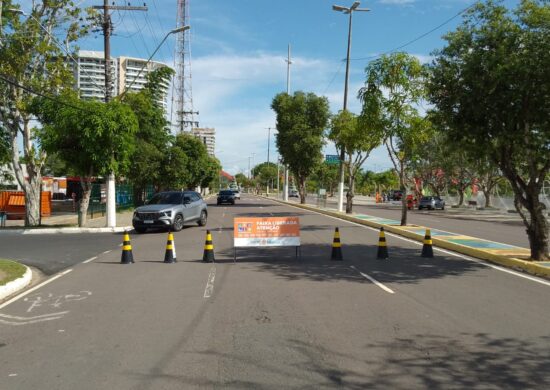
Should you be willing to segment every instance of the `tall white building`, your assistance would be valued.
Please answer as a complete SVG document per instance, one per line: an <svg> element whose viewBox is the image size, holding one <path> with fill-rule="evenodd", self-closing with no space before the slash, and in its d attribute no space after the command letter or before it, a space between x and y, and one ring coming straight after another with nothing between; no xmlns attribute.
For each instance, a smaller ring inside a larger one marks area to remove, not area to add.
<svg viewBox="0 0 550 390"><path fill-rule="evenodd" d="M207 151L210 156L214 156L215 146L215 128L192 128L191 133L195 136L201 139L207 149Z"/></svg>
<svg viewBox="0 0 550 390"><path fill-rule="evenodd" d="M111 57L111 96L115 97L129 88L129 91L134 92L141 90L145 85L147 81L147 74L165 64L153 61L148 62L144 59L120 56L122 57ZM85 99L95 99L104 101L105 77L105 69L104 52L100 51L85 51L81 50L77 57L78 65L74 71L76 83L76 87L81 91L81 97ZM170 83L166 83L163 88L164 92L164 99L160 102L166 111L167 105L167 99Z"/></svg>

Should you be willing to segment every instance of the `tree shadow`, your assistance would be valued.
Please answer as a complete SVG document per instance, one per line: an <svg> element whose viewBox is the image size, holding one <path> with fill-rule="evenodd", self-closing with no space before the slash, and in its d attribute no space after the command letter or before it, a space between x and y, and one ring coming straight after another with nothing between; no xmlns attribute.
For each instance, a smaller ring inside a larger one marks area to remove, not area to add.
<svg viewBox="0 0 550 390"><path fill-rule="evenodd" d="M343 261L331 260L332 245L306 244L301 246L301 256L296 259L294 247L248 248L237 248L237 263L249 263L257 266L253 269L257 272L269 272L280 278L292 281L304 280L321 281L331 281L344 280L364 283L368 281L357 272L349 267L353 266L358 270L366 273L383 283L393 283L414 284L425 279L434 279L457 276L475 272L487 268L482 264L446 255L437 254L432 258L421 258L421 246L417 249L397 248L388 247L389 259L377 259L378 245L342 245ZM216 252L216 263L228 263L233 262L233 248Z"/></svg>

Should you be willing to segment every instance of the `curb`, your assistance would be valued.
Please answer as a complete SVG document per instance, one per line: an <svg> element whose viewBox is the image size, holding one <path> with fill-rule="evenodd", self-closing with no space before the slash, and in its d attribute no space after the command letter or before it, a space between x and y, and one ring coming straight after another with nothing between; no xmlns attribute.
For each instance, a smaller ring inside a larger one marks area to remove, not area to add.
<svg viewBox="0 0 550 390"><path fill-rule="evenodd" d="M11 281L3 286L0 286L0 301L24 288L30 284L32 277L32 272L29 267L25 266L26 270L25 274L21 277L12 281Z"/></svg>
<svg viewBox="0 0 550 390"><path fill-rule="evenodd" d="M41 228L31 229L4 229L0 230L0 234L20 234L29 235L52 234L66 234L89 233L117 233L124 232L129 230L133 230L133 226L126 226L124 227L114 227L92 228L79 228L75 227L67 228L47 228L39 229Z"/></svg>
<svg viewBox="0 0 550 390"><path fill-rule="evenodd" d="M541 266L533 262L496 254L439 239L432 236L433 245L442 248L494 263L514 270L523 271L536 276L541 276L546 278L550 278L550 268ZM265 197L265 198L282 204L286 204L307 210L316 212L358 224L371 227L378 229L383 226L385 231L412 239L416 241L423 242L423 237L397 226L387 225L350 216L334 211L322 210L312 206L281 201L281 200ZM423 227L418 225L415 226Z"/></svg>

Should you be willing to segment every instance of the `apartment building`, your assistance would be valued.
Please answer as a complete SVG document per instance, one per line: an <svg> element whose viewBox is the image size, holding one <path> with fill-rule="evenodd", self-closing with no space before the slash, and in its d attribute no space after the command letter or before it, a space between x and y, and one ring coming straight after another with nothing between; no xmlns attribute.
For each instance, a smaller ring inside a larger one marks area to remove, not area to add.
<svg viewBox="0 0 550 390"><path fill-rule="evenodd" d="M207 149L207 151L210 156L214 156L215 150L215 128L192 128L191 133L195 136L201 139Z"/></svg>

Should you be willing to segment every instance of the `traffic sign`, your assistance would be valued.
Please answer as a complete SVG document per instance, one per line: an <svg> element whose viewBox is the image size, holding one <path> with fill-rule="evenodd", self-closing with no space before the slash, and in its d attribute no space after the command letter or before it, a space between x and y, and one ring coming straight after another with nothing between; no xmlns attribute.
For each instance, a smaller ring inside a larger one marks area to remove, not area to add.
<svg viewBox="0 0 550 390"><path fill-rule="evenodd" d="M339 164L340 160L340 159L338 155L325 155L325 162L329 164Z"/></svg>

